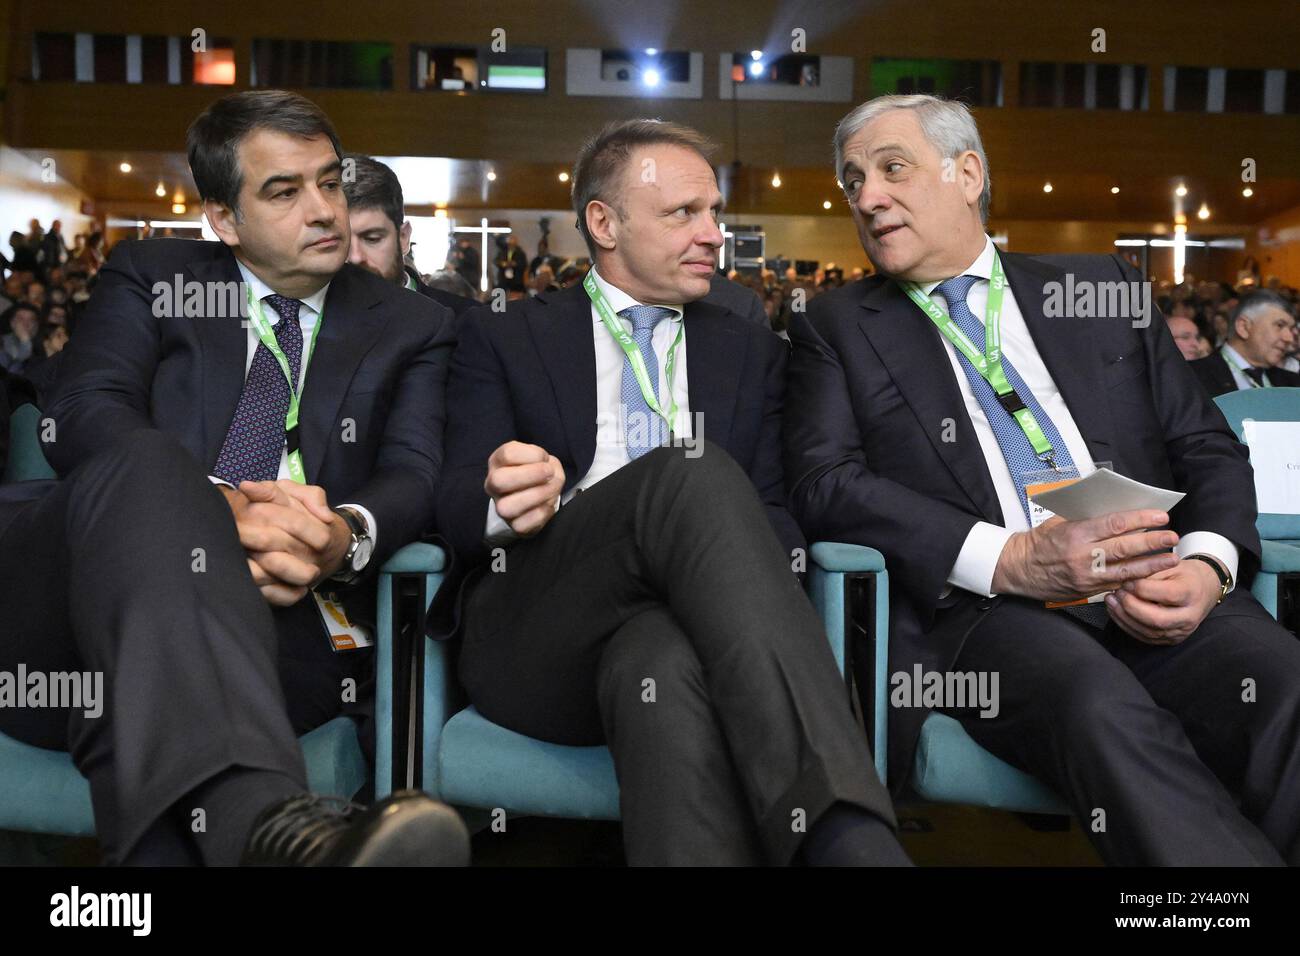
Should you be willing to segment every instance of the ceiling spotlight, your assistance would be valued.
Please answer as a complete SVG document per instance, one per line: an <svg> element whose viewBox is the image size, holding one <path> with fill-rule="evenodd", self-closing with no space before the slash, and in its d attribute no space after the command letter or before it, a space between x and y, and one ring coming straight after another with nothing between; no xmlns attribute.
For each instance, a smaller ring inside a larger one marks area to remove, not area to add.
<svg viewBox="0 0 1300 956"><path fill-rule="evenodd" d="M159 182L155 190L155 195L161 198L166 196L166 190L164 184L161 182Z"/></svg>
<svg viewBox="0 0 1300 956"><path fill-rule="evenodd" d="M129 173L132 169L132 165L128 162L123 162L119 164L119 168L122 173Z"/></svg>
<svg viewBox="0 0 1300 956"><path fill-rule="evenodd" d="M824 210L829 210L832 208L832 204L830 200L824 200L822 205Z"/></svg>
<svg viewBox="0 0 1300 956"><path fill-rule="evenodd" d="M1120 187L1116 186L1112 186L1110 190L1111 194L1118 194L1120 191Z"/></svg>
<svg viewBox="0 0 1300 956"><path fill-rule="evenodd" d="M780 188L782 184L782 180L781 179L778 172L773 175L771 182L772 188Z"/></svg>
<svg viewBox="0 0 1300 956"><path fill-rule="evenodd" d="M1202 220L1210 218L1211 213L1208 204L1202 203L1197 213L1198 218Z"/></svg>
<svg viewBox="0 0 1300 956"><path fill-rule="evenodd" d="M1043 193L1050 193L1053 191L1053 187L1050 182L1046 182L1043 186Z"/></svg>
<svg viewBox="0 0 1300 956"><path fill-rule="evenodd" d="M1253 189L1250 187L1245 187L1242 191L1242 196L1246 198L1250 198L1253 194Z"/></svg>
<svg viewBox="0 0 1300 956"><path fill-rule="evenodd" d="M750 74L756 77L763 75L764 66L761 60L756 60L750 64Z"/></svg>
<svg viewBox="0 0 1300 956"><path fill-rule="evenodd" d="M1186 185L1180 183L1175 190L1175 196L1182 197L1186 196L1188 191Z"/></svg>
<svg viewBox="0 0 1300 956"><path fill-rule="evenodd" d="M649 68L643 71L642 78L644 84L648 87L655 87L659 85L660 81L660 71L654 68Z"/></svg>
<svg viewBox="0 0 1300 956"><path fill-rule="evenodd" d="M761 61L763 54L761 50L753 50L750 54L752 60L757 61Z"/></svg>
<svg viewBox="0 0 1300 956"><path fill-rule="evenodd" d="M560 182L568 182L570 178L570 174L566 171L563 171L558 174L558 178Z"/></svg>
<svg viewBox="0 0 1300 956"><path fill-rule="evenodd" d="M184 214L186 211L186 205L181 202L172 203L172 213L178 215Z"/></svg>
<svg viewBox="0 0 1300 956"><path fill-rule="evenodd" d="M644 49L647 56L655 56L658 54L658 50L652 47Z"/></svg>
<svg viewBox="0 0 1300 956"><path fill-rule="evenodd" d="M489 170L486 175L487 180L490 182L495 181L497 177L495 171Z"/></svg>

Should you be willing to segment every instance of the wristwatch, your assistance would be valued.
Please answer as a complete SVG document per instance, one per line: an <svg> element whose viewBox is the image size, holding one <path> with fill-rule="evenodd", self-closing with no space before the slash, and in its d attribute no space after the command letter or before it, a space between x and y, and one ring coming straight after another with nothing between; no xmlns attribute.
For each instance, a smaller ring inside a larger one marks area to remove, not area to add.
<svg viewBox="0 0 1300 956"><path fill-rule="evenodd" d="M1214 571L1220 582L1221 590L1216 604L1221 603L1223 599L1233 587L1233 580L1232 576L1219 560L1207 554L1196 553L1185 556L1183 560L1199 560L1210 566Z"/></svg>
<svg viewBox="0 0 1300 956"><path fill-rule="evenodd" d="M333 509L347 524L351 533L351 539L341 569L333 575L331 579L342 584L350 584L363 572L369 561L373 552L373 543L364 520L360 514L352 509L343 507Z"/></svg>

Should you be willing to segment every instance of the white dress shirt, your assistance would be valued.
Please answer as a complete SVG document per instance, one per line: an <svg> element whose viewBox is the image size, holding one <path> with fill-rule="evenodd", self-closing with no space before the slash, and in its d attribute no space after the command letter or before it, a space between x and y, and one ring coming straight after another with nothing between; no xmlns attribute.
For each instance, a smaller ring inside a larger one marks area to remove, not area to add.
<svg viewBox="0 0 1300 956"><path fill-rule="evenodd" d="M1252 367L1251 363L1232 347L1225 343L1220 351L1230 370L1238 390L1246 390L1261 387L1246 375L1244 370ZM1266 369L1264 378L1271 386Z"/></svg>
<svg viewBox="0 0 1300 956"><path fill-rule="evenodd" d="M981 521L972 527L947 579L949 585L987 596L993 596L992 583L996 566L1006 542L1014 533L1030 529L1013 477L987 418L972 389L953 345L941 336L954 375L986 461L1006 525L1000 526ZM1000 330L1003 353L1056 427L1082 478L1095 470L1088 447L1032 339L1010 284L1006 286L1002 303ZM1181 557L1194 553L1210 554L1223 562L1235 582L1238 562L1237 546L1215 532L1199 531L1182 536L1174 552ZM985 247L974 263L960 274L980 277L967 296L967 307L983 324L995 246L987 236ZM946 311L947 305L935 282L921 286Z"/></svg>
<svg viewBox="0 0 1300 956"><path fill-rule="evenodd" d="M297 386L297 392L300 396L305 383L312 346L329 288L328 282L323 288L300 301L299 320L303 338L303 350ZM264 303L266 297L277 293L250 270L241 260L237 263L243 279L255 300L263 303L263 314L273 328L281 320L278 311ZM245 367L245 379L250 369L257 349L261 342L256 329L251 320L247 322L247 343ZM336 507L347 507L354 510L362 516L372 542L377 543L377 523L372 513L364 506L354 503L348 503ZM288 463L287 443L282 450L277 480L287 480L291 478ZM214 483L225 485L231 484L215 476L209 476Z"/></svg>
<svg viewBox="0 0 1300 956"><path fill-rule="evenodd" d="M620 346L605 326L593 304L590 308L596 367L596 445L592 463L587 473L564 494L561 504L566 504L576 495L628 463L628 457L622 398L622 376L626 358ZM679 330L683 330L684 305L680 304L641 303L603 279L593 266L592 274L614 313L618 313L637 304L659 305L672 310L674 314L662 320L654 329L651 342L657 360L659 376L659 396L669 396L666 374L667 356ZM686 337L685 332L677 350L671 394L678 407L673 430L675 435L682 438L692 438L686 355ZM497 514L495 501L489 501L485 540L492 544L512 540L515 534L506 521ZM620 320L630 334L633 328L631 320L620 316Z"/></svg>

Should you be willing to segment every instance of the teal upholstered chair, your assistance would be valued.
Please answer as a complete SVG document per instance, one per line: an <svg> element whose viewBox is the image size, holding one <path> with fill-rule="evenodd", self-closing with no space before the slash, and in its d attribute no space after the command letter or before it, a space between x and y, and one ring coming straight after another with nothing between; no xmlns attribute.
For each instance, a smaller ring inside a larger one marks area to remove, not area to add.
<svg viewBox="0 0 1300 956"><path fill-rule="evenodd" d="M89 786L68 753L37 748L0 734L0 829L71 836L92 836L95 831ZM355 723L349 717L338 717L300 738L307 768L309 788L318 793L351 798L364 786L369 770L358 740ZM10 423L10 451L4 474L5 483L56 477L45 461L36 435L40 414L34 406L24 405L12 412ZM381 653L386 649L388 631L380 629L377 638ZM401 559L401 551L393 560Z"/></svg>
<svg viewBox="0 0 1300 956"><path fill-rule="evenodd" d="M1257 520L1257 528L1263 542L1261 570L1252 583L1252 592L1277 619L1300 636L1300 514L1261 513ZM1230 392L1215 398L1215 402L1238 437L1244 440L1244 420L1300 422L1300 388L1263 388Z"/></svg>
<svg viewBox="0 0 1300 956"><path fill-rule="evenodd" d="M878 550L855 545L823 542L811 546L810 595L823 620L833 646L842 647L858 680L856 688L880 778L887 779L889 585L884 558ZM916 752L911 789L918 797L933 802L970 804L1007 810L1051 814L1069 814L1065 801L1040 782L989 753L972 740L958 721L944 714L932 713L923 725Z"/></svg>
<svg viewBox="0 0 1300 956"><path fill-rule="evenodd" d="M404 768L397 754L380 752L376 788L380 797L392 787L417 786L454 806L484 810L502 809L509 815L530 815L579 819L616 820L620 817L618 786L612 757L606 746L574 747L539 741L492 723L466 702L456 680L451 648L444 642L420 640L411 676L398 683L381 674L377 695L379 713L401 713L391 704L402 697L419 702L415 713L390 719L405 720L413 733L406 750L411 760ZM406 576L426 607L439 578L425 569L440 563L441 555L427 545L425 555L411 554L416 563ZM402 594L401 572L393 573L393 585L381 585L381 601L389 594ZM832 648L843 673L844 651L838 632L830 633ZM380 747L387 734L380 723ZM422 682L422 691L410 692Z"/></svg>

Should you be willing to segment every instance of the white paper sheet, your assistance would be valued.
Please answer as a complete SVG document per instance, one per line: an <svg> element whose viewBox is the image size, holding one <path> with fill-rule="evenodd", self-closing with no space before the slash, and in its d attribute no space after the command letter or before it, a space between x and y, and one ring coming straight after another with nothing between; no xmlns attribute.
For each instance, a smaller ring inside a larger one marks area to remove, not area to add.
<svg viewBox="0 0 1300 956"><path fill-rule="evenodd" d="M1254 473L1258 512L1264 513L1300 514L1300 422L1267 422L1244 420L1243 427L1245 442L1250 447L1250 458Z"/></svg>
<svg viewBox="0 0 1300 956"><path fill-rule="evenodd" d="M1067 520L1082 520L1113 512L1147 509L1169 510L1185 497L1184 493L1171 491L1144 484L1107 469L1098 469L1086 477L1067 486L1033 495L1032 500Z"/></svg>

